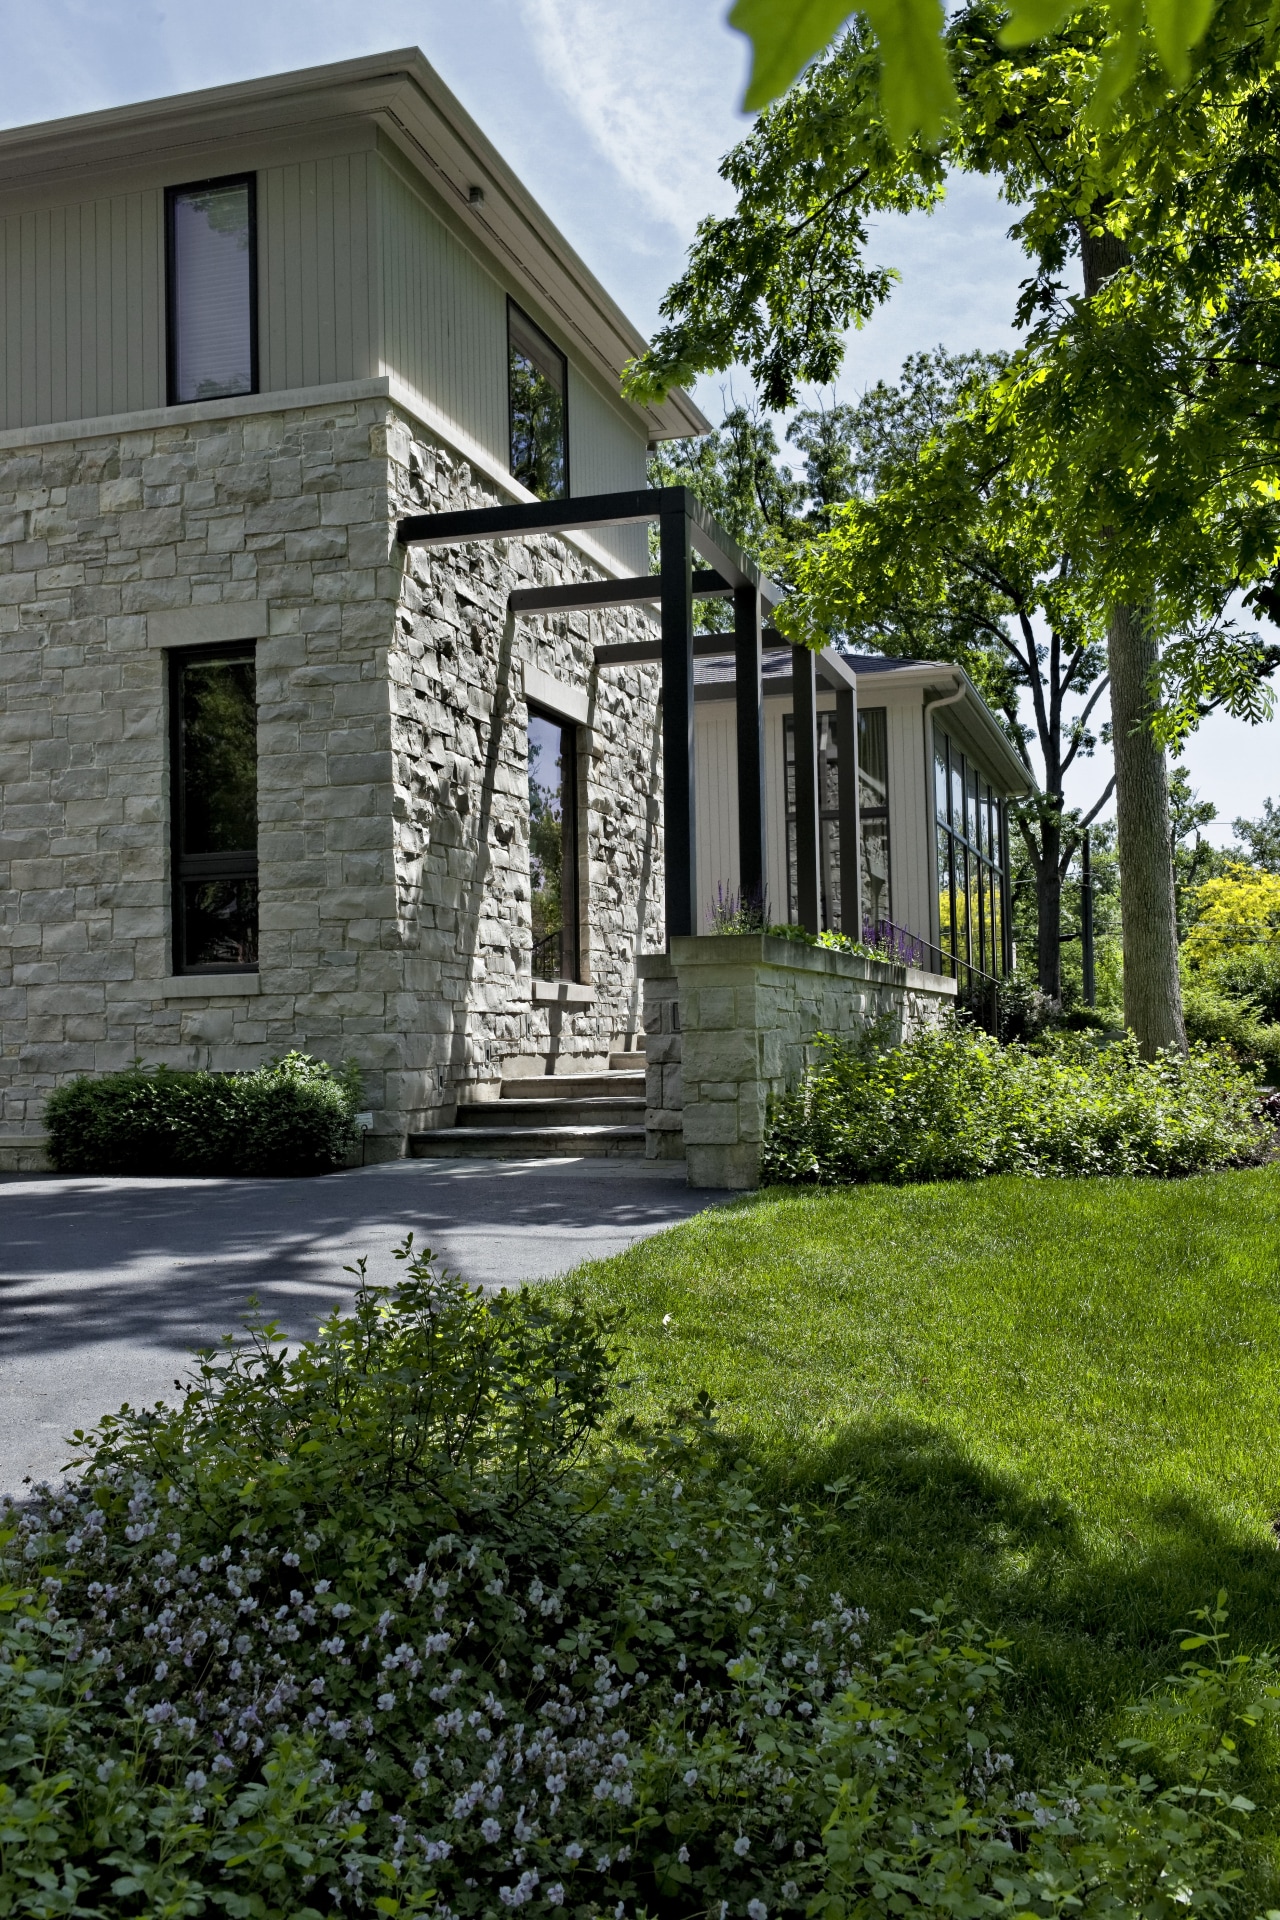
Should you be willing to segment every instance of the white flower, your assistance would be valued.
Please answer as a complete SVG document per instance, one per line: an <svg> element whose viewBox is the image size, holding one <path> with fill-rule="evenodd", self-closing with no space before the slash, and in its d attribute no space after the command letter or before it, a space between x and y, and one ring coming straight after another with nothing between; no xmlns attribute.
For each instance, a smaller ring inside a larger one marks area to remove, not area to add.
<svg viewBox="0 0 1280 1920"><path fill-rule="evenodd" d="M106 1783L116 1768L116 1762L111 1759L107 1759L98 1766L96 1770L97 1777L100 1782Z"/></svg>
<svg viewBox="0 0 1280 1920"><path fill-rule="evenodd" d="M206 1775L198 1769L188 1773L185 1778L185 1786L188 1791L201 1791L207 1784Z"/></svg>
<svg viewBox="0 0 1280 1920"><path fill-rule="evenodd" d="M568 1844L564 1849L565 1857L575 1862L582 1857L584 1850L582 1844L575 1841Z"/></svg>
<svg viewBox="0 0 1280 1920"><path fill-rule="evenodd" d="M559 1883L554 1883L545 1889L544 1897L551 1906L561 1906L564 1901L564 1886Z"/></svg>
<svg viewBox="0 0 1280 1920"><path fill-rule="evenodd" d="M782 1884L781 1893L783 1899L789 1902L793 1902L798 1898L799 1890L797 1883L789 1880Z"/></svg>
<svg viewBox="0 0 1280 1920"><path fill-rule="evenodd" d="M678 1852L677 1859L680 1864L687 1864L690 1857L687 1845L682 1845Z"/></svg>
<svg viewBox="0 0 1280 1920"><path fill-rule="evenodd" d="M697 1782L698 1774L696 1768L690 1768L684 1774L683 1779L686 1786L691 1787Z"/></svg>
<svg viewBox="0 0 1280 1920"><path fill-rule="evenodd" d="M385 1692L378 1696L377 1705L378 1709L383 1712L390 1712L396 1706L396 1695L392 1692Z"/></svg>
<svg viewBox="0 0 1280 1920"><path fill-rule="evenodd" d="M481 1824L480 1830L483 1837L490 1845L495 1843L501 1838L501 1827L499 1821L492 1817L488 1817Z"/></svg>
<svg viewBox="0 0 1280 1920"><path fill-rule="evenodd" d="M733 1844L733 1853L740 1857L744 1857L749 1853L751 1842L748 1836L739 1833Z"/></svg>
<svg viewBox="0 0 1280 1920"><path fill-rule="evenodd" d="M750 1900L746 1909L750 1920L767 1920L768 1910L764 1902L757 1898Z"/></svg>
<svg viewBox="0 0 1280 1920"><path fill-rule="evenodd" d="M360 1795L357 1802L357 1809L361 1812L367 1812L373 1809L374 1801L374 1794L366 1788Z"/></svg>

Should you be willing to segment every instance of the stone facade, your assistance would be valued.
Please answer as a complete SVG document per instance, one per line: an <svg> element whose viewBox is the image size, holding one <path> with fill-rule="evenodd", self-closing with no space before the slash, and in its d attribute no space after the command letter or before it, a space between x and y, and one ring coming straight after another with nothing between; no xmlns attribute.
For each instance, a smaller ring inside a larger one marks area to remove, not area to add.
<svg viewBox="0 0 1280 1920"><path fill-rule="evenodd" d="M653 954L642 959L647 1057L647 1150L650 1158L686 1158L690 1186L751 1190L760 1184L760 1153L771 1099L796 1086L809 1062L815 1033L851 1038L878 1024L893 1045L955 1004L956 982L951 979L766 935L676 937L668 954Z"/></svg>
<svg viewBox="0 0 1280 1920"><path fill-rule="evenodd" d="M398 1156L415 1127L448 1124L458 1100L494 1093L503 1072L597 1063L640 1024L637 955L662 943L658 669L593 669L594 642L638 637L646 618L635 610L513 623L506 602L513 586L596 576L602 570L562 540L405 552L394 541L399 513L494 504L500 498L402 408L378 398L238 414L208 407L138 430L0 448L0 1166L27 1167L38 1157L44 1098L65 1079L142 1060L228 1070L295 1048L360 1064L374 1121L370 1157ZM257 639L260 965L257 976L172 976L166 649L204 639ZM536 990L531 983L525 665L587 704L579 770L583 979L578 986Z"/></svg>

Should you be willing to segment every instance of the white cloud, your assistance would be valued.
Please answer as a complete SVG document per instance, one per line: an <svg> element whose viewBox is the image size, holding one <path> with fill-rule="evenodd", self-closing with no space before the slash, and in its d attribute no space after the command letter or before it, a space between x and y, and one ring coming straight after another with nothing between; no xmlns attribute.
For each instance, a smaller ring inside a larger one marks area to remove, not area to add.
<svg viewBox="0 0 1280 1920"><path fill-rule="evenodd" d="M687 240L702 214L728 209L732 196L715 171L720 157L743 133L746 123L736 110L742 92L745 43L723 25L724 5L673 8L669 0L518 0L544 81L564 99L596 151L652 219Z"/></svg>

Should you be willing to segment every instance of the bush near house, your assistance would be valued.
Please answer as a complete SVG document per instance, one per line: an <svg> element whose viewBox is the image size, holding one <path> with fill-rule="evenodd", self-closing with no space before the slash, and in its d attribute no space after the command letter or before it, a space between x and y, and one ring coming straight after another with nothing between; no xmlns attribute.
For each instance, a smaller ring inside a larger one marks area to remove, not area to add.
<svg viewBox="0 0 1280 1920"><path fill-rule="evenodd" d="M1259 1111L1253 1077L1222 1047L1194 1047L1188 1057L1170 1051L1149 1064L1140 1059L1132 1036L1101 1047L1084 1034L1055 1033L1033 1047L999 1042L958 1022L922 1032L900 1047L880 1051L873 1036L856 1045L818 1036L824 1056L799 1089L776 1103L762 1162L768 1183L969 1179L1008 1171L1045 1175L1186 1174L1258 1159L1272 1135Z"/></svg>
<svg viewBox="0 0 1280 1920"><path fill-rule="evenodd" d="M1270 1084L1280 1084L1280 876L1238 861L1196 889L1193 920L1182 949L1184 1010L1189 1038L1225 1041L1242 1061L1259 1067Z"/></svg>
<svg viewBox="0 0 1280 1920"><path fill-rule="evenodd" d="M154 1175L304 1175L327 1172L348 1162L361 1143L355 1119L360 1085L354 1066L339 1071L302 1053L293 1052L252 1072L225 1074L138 1066L119 1073L80 1078L53 1092L46 1107L50 1160L62 1173Z"/></svg>
<svg viewBox="0 0 1280 1920"><path fill-rule="evenodd" d="M804 1515L770 1503L703 1417L647 1435L625 1428L598 1439L616 1389L609 1327L579 1302L506 1294L486 1303L406 1250L408 1275L395 1290L361 1288L354 1309L291 1357L268 1334L205 1362L182 1407L104 1421L74 1482L0 1511L0 1874L0 1909L9 1914L223 1913L294 1920L345 1913L703 1915L1071 1913L1150 1920L1232 1912L1243 1867L1250 1803L1233 1790L1229 1729L1247 1712L1271 1734L1280 1700L1275 1664L1266 1658L1194 1660L1150 1701L1130 1755L1102 1757L1061 1783L1029 1776L1006 1746L1007 1642L933 1614L869 1650L865 1615L838 1594L809 1591Z"/></svg>

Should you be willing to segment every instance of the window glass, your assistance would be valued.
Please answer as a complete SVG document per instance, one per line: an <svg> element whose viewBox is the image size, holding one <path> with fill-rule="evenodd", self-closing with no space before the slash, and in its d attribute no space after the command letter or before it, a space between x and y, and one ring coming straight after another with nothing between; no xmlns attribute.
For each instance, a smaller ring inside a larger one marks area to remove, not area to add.
<svg viewBox="0 0 1280 1920"><path fill-rule="evenodd" d="M528 724L528 748L530 828L529 857L534 976L546 980L578 978L576 788L576 727L531 709Z"/></svg>
<svg viewBox="0 0 1280 1920"><path fill-rule="evenodd" d="M823 927L843 926L840 878L839 783L837 717L830 712L817 714L817 735L819 798L820 912ZM784 773L787 826L787 849L788 921L794 924L798 918L795 783L795 744L794 715L784 715Z"/></svg>
<svg viewBox="0 0 1280 1920"><path fill-rule="evenodd" d="M509 304L510 469L514 477L541 499L564 498L568 493L567 414L567 368L565 358L549 339L516 305Z"/></svg>
<svg viewBox="0 0 1280 1920"><path fill-rule="evenodd" d="M860 807L865 810L887 807L887 709L858 708L858 755Z"/></svg>
<svg viewBox="0 0 1280 1920"><path fill-rule="evenodd" d="M954 921L951 885L951 837L941 826L937 833L937 867L940 943L943 953L954 953Z"/></svg>
<svg viewBox="0 0 1280 1920"><path fill-rule="evenodd" d="M169 190L169 249L170 403L176 404L250 393L256 389L256 357L254 193L252 178Z"/></svg>
<svg viewBox="0 0 1280 1920"><path fill-rule="evenodd" d="M217 655L174 655L171 692L174 729L175 971L252 970L258 963L257 774L256 672L251 650L238 649Z"/></svg>
<svg viewBox="0 0 1280 1920"><path fill-rule="evenodd" d="M965 832L964 781L964 767L963 756L952 741L950 749L951 785L951 824L954 831L962 836Z"/></svg>
<svg viewBox="0 0 1280 1920"><path fill-rule="evenodd" d="M936 813L939 821L946 823L948 818L948 776L946 752L946 737L938 732L935 726L934 738L935 796Z"/></svg>

